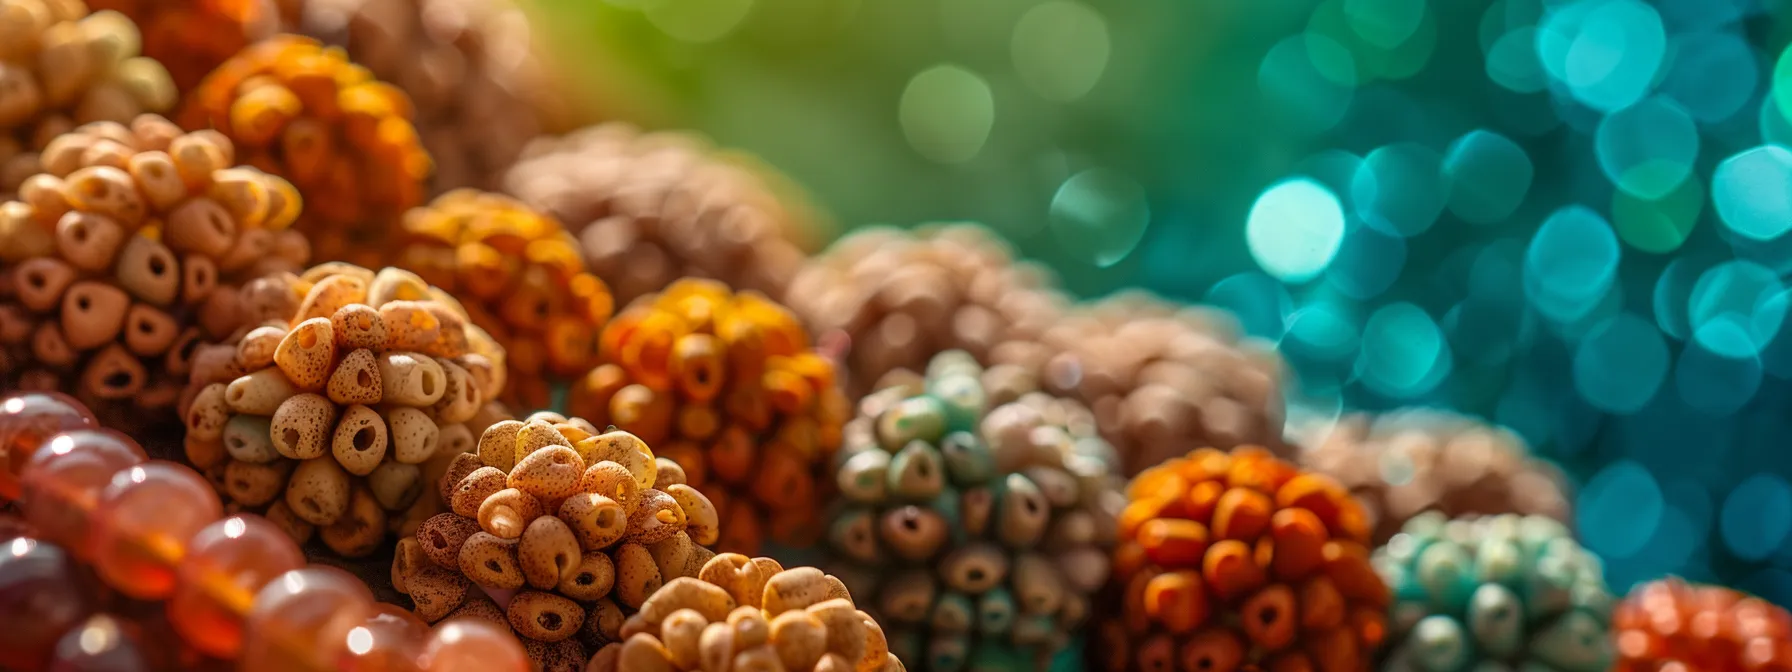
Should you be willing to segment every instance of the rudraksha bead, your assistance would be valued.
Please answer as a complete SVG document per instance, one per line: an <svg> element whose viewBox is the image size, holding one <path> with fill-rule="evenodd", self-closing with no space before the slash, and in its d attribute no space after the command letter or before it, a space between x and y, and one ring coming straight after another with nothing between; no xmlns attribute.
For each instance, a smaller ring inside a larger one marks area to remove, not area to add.
<svg viewBox="0 0 1792 672"><path fill-rule="evenodd" d="M1792 617L1783 609L1760 598L1719 586L1691 584L1674 577L1638 585L1614 610L1611 623L1615 634L1615 672L1671 672L1675 670L1707 672L1785 672L1792 669Z"/></svg>

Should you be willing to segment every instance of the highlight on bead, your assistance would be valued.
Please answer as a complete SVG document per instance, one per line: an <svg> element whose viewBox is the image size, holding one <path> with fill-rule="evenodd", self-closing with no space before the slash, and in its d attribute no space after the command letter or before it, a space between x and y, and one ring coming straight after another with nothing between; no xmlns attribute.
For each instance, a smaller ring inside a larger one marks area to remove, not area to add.
<svg viewBox="0 0 1792 672"><path fill-rule="evenodd" d="M1113 557L1117 600L1097 628L1100 642L1092 668L1115 671L1196 670L1223 672L1259 669L1367 670L1389 633L1390 589L1370 563L1368 522L1360 504L1340 485L1326 476L1305 472L1257 447L1241 447L1229 453L1204 448L1140 473L1127 488L1128 503L1119 520L1120 544Z"/></svg>
<svg viewBox="0 0 1792 672"><path fill-rule="evenodd" d="M43 149L41 172L24 181L16 200L0 204L0 271L8 276L0 297L0 381L24 389L62 390L73 394L123 428L156 423L155 411L174 407L187 381L197 343L225 339L246 322L236 291L239 284L266 273L300 269L311 253L303 237L288 229L301 208L298 192L285 180L236 163L234 144L214 131L185 133L161 116L142 115L125 124L96 121L59 136ZM127 408L150 412L122 414Z"/></svg>
<svg viewBox="0 0 1792 672"><path fill-rule="evenodd" d="M1407 409L1378 415L1354 414L1334 421L1327 420L1295 425L1289 431L1302 446L1299 463L1305 468L1335 478L1364 504L1376 544L1385 543L1415 516L1432 509L1450 517L1512 513L1544 516L1566 523L1570 516L1570 502L1566 478L1555 465L1532 456L1523 439L1510 429L1446 411L1431 409Z"/></svg>
<svg viewBox="0 0 1792 672"><path fill-rule="evenodd" d="M275 0L85 0L91 9L116 11L131 19L141 29L143 54L166 66L178 91L187 91L198 85L207 74L244 48L275 33L280 22Z"/></svg>
<svg viewBox="0 0 1792 672"><path fill-rule="evenodd" d="M214 129L234 141L245 163L290 180L305 197L307 206L295 227L309 237L320 259L377 267L388 261L389 243L406 211L421 204L432 164L413 126L414 108L402 91L377 79L364 67L351 63L340 49L325 47L310 38L281 34L251 45L226 61L185 95L180 120L185 127Z"/></svg>
<svg viewBox="0 0 1792 672"><path fill-rule="evenodd" d="M311 0L302 4L292 25L300 32L345 49L350 60L404 91L416 107L415 124L423 146L433 159L432 194L462 188L499 189L506 170L518 159L527 143L542 134L544 118L564 116L565 98L572 95L555 87L537 53L541 45L529 20L515 0Z"/></svg>
<svg viewBox="0 0 1792 672"><path fill-rule="evenodd" d="M694 577L675 578L653 592L637 612L621 622L617 636L598 649L583 669L587 672L632 672L636 670L663 670L683 672L729 668L740 670L785 670L789 672L902 672L906 667L891 651L880 624L859 608L840 580L812 567L785 568L770 558L725 553L708 560Z"/></svg>
<svg viewBox="0 0 1792 672"><path fill-rule="evenodd" d="M1394 592L1387 669L1421 671L1470 669L1490 663L1516 669L1539 666L1566 672L1595 672L1612 669L1613 645L1609 634L1614 600L1605 587L1600 561L1574 541L1564 524L1550 518L1509 514L1450 519L1435 511L1408 520L1401 532L1375 553L1374 566Z"/></svg>
<svg viewBox="0 0 1792 672"><path fill-rule="evenodd" d="M1724 671L1792 669L1792 616L1784 609L1758 597L1720 586L1694 584L1672 577L1637 585L1612 613L1616 660L1611 669L1617 672L1664 672L1675 669Z"/></svg>
<svg viewBox="0 0 1792 672"><path fill-rule="evenodd" d="M385 544L389 528L404 535L441 508L425 491L461 455L474 450L476 434L510 414L495 401L506 380L504 350L475 326L452 298L408 271L389 267L377 272L341 263L327 263L298 274L270 275L245 286L240 299L253 327L231 342L201 345L193 355L191 385L182 406L187 460L207 473L235 506L265 512L302 544L316 535L333 552L348 557L366 556Z"/></svg>
<svg viewBox="0 0 1792 672"><path fill-rule="evenodd" d="M819 218L793 183L747 157L715 150L695 136L666 132L646 133L625 124L613 123L585 128L564 136L534 140L504 179L504 191L564 222L577 236L592 271L610 283L622 305L686 277L717 279L735 289L759 291L773 297L781 296L820 232Z"/></svg>
<svg viewBox="0 0 1792 672"><path fill-rule="evenodd" d="M43 444L66 430L96 427L98 422L91 410L70 396L56 392L13 392L0 399L0 501L19 499L21 492L19 477L26 463Z"/></svg>
<svg viewBox="0 0 1792 672"><path fill-rule="evenodd" d="M689 484L714 502L723 522L717 550L756 555L768 540L792 549L810 548L822 535L821 507L831 489L827 465L841 443L841 429L852 409L845 395L837 388L835 364L809 348L808 336L788 310L752 291L736 293L713 281L684 279L655 294L644 296L612 319L599 338L603 363L574 384L567 403L573 414L634 433L683 469Z"/></svg>
<svg viewBox="0 0 1792 672"><path fill-rule="evenodd" d="M136 25L123 15L108 11L91 12L81 2L66 0L0 0L0 33L6 36L0 47L0 199L11 198L27 178L44 171L38 155L53 139L82 125L103 121L126 123L141 114L166 112L176 103L177 93L166 69L159 62L139 55L142 39Z"/></svg>
<svg viewBox="0 0 1792 672"><path fill-rule="evenodd" d="M1096 435L1090 414L1074 401L1049 397L999 368L985 370L965 351L951 351L935 356L923 376L912 372L861 402L861 413L847 425L847 444L836 461L835 479L842 501L834 506L827 533L834 570L887 629L892 651L910 667L933 672L993 669L1041 669L1070 644L1092 614L1093 595L1108 580L1118 512L1123 504L1112 449Z"/></svg>
<svg viewBox="0 0 1792 672"><path fill-rule="evenodd" d="M550 388L588 371L598 364L598 334L614 311L614 300L604 281L587 271L575 240L554 220L504 195L458 189L438 197L429 205L411 210L404 218L403 249L397 254L400 264L460 300L474 324L484 329L504 348L509 369L503 400L520 408L541 408L549 405Z"/></svg>
<svg viewBox="0 0 1792 672"><path fill-rule="evenodd" d="M545 669L577 669L605 643L620 643L627 614L644 613L649 597L680 577L695 577L715 553L709 549L719 534L716 506L686 482L680 467L656 456L639 436L618 430L601 431L587 420L542 411L524 419L496 422L479 435L475 452L455 455L443 476L429 483L449 509L429 518L398 543L391 570L392 585L412 598L417 617L434 624L462 617L482 619L513 630L524 644L529 658Z"/></svg>

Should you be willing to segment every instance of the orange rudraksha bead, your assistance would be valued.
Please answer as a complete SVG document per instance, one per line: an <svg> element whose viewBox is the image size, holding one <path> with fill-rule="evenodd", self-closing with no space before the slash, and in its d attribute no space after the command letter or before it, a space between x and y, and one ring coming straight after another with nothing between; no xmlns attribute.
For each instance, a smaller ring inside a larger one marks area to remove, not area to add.
<svg viewBox="0 0 1792 672"><path fill-rule="evenodd" d="M271 0L86 0L93 10L114 10L132 19L141 29L144 54L166 66L180 92L190 90L215 68L246 47L273 34L278 28L277 10Z"/></svg>
<svg viewBox="0 0 1792 672"><path fill-rule="evenodd" d="M717 550L755 555L767 539L795 548L807 547L819 539L829 460L840 445L850 405L836 384L834 364L810 349L807 334L785 309L755 292L734 293L718 282L688 279L674 283L662 293L644 296L614 318L598 339L602 363L573 385L568 408L600 425L612 424L641 436L688 474L690 484L702 491L721 509L723 535Z"/></svg>
<svg viewBox="0 0 1792 672"><path fill-rule="evenodd" d="M1668 672L1676 670L1707 672L1785 672L1792 669L1792 618L1787 611L1762 599L1723 587L1691 584L1675 577L1638 585L1614 610L1612 617L1616 657L1615 672Z"/></svg>
<svg viewBox="0 0 1792 672"><path fill-rule="evenodd" d="M1230 454L1205 448L1140 473L1127 489L1128 504L1119 517L1120 544L1113 560L1118 603L1099 629L1095 668L1114 672L1276 670L1367 671L1386 637L1390 591L1370 565L1368 524L1361 506L1340 485L1323 476L1305 473L1260 448L1243 446Z"/></svg>
<svg viewBox="0 0 1792 672"><path fill-rule="evenodd" d="M325 47L310 38L279 34L247 48L217 68L185 97L180 122L189 128L213 128L233 140L244 162L290 180L308 200L296 228L310 237L318 257L377 268L390 251L389 239L398 229L404 213L421 203L432 164L411 122L414 112L409 99L396 87L376 80L368 70L349 61L341 49Z"/></svg>
<svg viewBox="0 0 1792 672"><path fill-rule="evenodd" d="M430 205L411 210L404 219L404 243L399 263L458 299L471 318L506 350L509 370L505 401L518 408L548 407L550 385L578 376L598 364L598 334L614 310L613 300L605 283L587 271L574 240L558 222L504 195L459 189L435 199Z"/></svg>

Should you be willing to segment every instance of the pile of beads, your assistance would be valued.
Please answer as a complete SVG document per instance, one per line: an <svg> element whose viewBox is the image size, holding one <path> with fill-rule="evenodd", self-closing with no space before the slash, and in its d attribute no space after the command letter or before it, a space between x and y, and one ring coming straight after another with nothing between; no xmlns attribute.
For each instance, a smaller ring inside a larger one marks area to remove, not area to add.
<svg viewBox="0 0 1792 672"><path fill-rule="evenodd" d="M850 413L850 404L836 385L834 364L809 349L807 333L784 308L753 292L734 293L716 282L684 279L658 293L644 296L609 322L599 340L603 362L572 388L568 406L574 413L636 433L685 470L691 484L710 498L721 514L722 537L717 550L756 555L766 539L794 548L810 547L821 536L821 504L826 498L829 460L841 443L841 428Z"/></svg>
<svg viewBox="0 0 1792 672"><path fill-rule="evenodd" d="M1523 439L1507 428L1491 426L1469 417L1434 409L1409 409L1369 418L1360 414L1307 427L1294 427L1291 432L1303 446L1300 461L1304 467L1338 478L1366 505L1376 543L1386 542L1414 516L1431 509L1450 517L1513 513L1567 520L1569 507L1562 474L1551 464L1531 457Z"/></svg>
<svg viewBox="0 0 1792 672"><path fill-rule="evenodd" d="M929 671L1044 668L1090 615L1093 595L1109 577L1109 553L1116 538L1115 517L1122 505L1110 449L1094 432L1086 408L1039 393L1021 394L1015 401L991 407L1007 383L981 369L967 353L955 350L934 358L924 379L884 390L863 401L861 414L849 424L836 478L844 503L833 518L828 535L843 578L855 594L874 597L870 610L889 630L891 649L908 664Z"/></svg>
<svg viewBox="0 0 1792 672"><path fill-rule="evenodd" d="M243 507L272 506L268 515L287 526L302 544L316 527L328 547L345 556L366 556L382 544L389 525L388 513L409 510L426 489L423 466L435 459L442 465L473 448L475 432L503 412L489 410L485 400L500 393L504 380L502 351L445 295L409 272L389 267L378 273L344 264L324 264L296 276L264 278L244 300L256 314L281 316L249 331L236 344L210 347L196 356L193 378L197 393L185 411L187 456L200 469L221 470L222 491Z"/></svg>
<svg viewBox="0 0 1792 672"><path fill-rule="evenodd" d="M1338 484L1324 476L1302 472L1260 448L1246 446L1227 453L1205 448L1140 473L1128 487L1129 502L1119 521L1122 542L1115 554L1115 578L1122 597L1114 617L1101 625L1102 646L1096 669L1147 672L1177 669L1222 672L1238 670L1366 670L1386 636L1389 590L1370 564L1367 524L1360 505Z"/></svg>
<svg viewBox="0 0 1792 672"><path fill-rule="evenodd" d="M1375 552L1374 564L1396 596L1391 613L1391 648L1384 669L1400 672L1459 672L1495 665L1505 669L1544 669L1562 672L1598 672L1611 669L1613 653L1608 631L1613 599L1606 591L1599 560L1576 544L1562 524L1547 517L1510 514L1449 520L1439 513L1429 512L1411 519L1399 534Z"/></svg>
<svg viewBox="0 0 1792 672"><path fill-rule="evenodd" d="M903 663L890 652L883 630L870 616L857 608L841 581L812 567L785 569L773 559L722 553L707 562L695 577L675 578L650 596L639 612L626 620L619 631L625 640L604 645L591 659L585 672L688 672L719 670L783 670L789 672L903 672Z"/></svg>
<svg viewBox="0 0 1792 672"><path fill-rule="evenodd" d="M459 299L474 323L491 335L505 351L509 371L505 401L522 408L542 408L549 404L550 386L586 373L598 364L598 334L615 309L613 299L603 281L586 271L575 240L555 221L504 195L459 189L435 199L430 205L411 210L403 219L404 246L398 255L400 265Z"/></svg>
<svg viewBox="0 0 1792 672"><path fill-rule="evenodd" d="M714 554L703 546L716 541L717 511L701 493L682 482L682 471L673 463L656 459L642 439L621 430L598 434L589 422L540 412L524 421L502 421L488 428L479 439L477 453L458 455L439 485L441 496L452 508L423 522L414 535L400 540L391 575L395 588L413 597L418 617L433 623L462 614L509 625L524 642L532 660L547 670L578 669L603 642L617 642L625 611L638 610L667 580L695 575Z"/></svg>
<svg viewBox="0 0 1792 672"><path fill-rule="evenodd" d="M0 552L0 613L30 616L0 632L0 665L26 672L48 669L130 671L152 669L136 641L126 639L112 619L90 616L96 603L82 588L71 561L91 564L107 587L135 600L166 601L166 618L186 649L184 670L204 659L236 660L239 670L409 669L432 672L487 670L523 672L530 669L519 644L477 621L449 623L433 631L403 612L375 604L366 586L338 570L306 566L298 546L277 527L253 515L224 516L223 505L202 476L179 464L148 459L134 441L114 431L78 428L48 437L37 432L47 426L80 426L92 416L66 397L29 393L0 401L0 434L10 438L9 449L32 452L21 474L23 517L39 538L12 538Z"/></svg>
<svg viewBox="0 0 1792 672"><path fill-rule="evenodd" d="M551 89L543 64L538 60L529 20L513 0L306 0L295 30L345 48L351 60L403 90L417 106L416 125L423 145L436 164L432 182L436 193L462 188L496 189L527 143L543 131L538 108L556 106L558 95Z"/></svg>
<svg viewBox="0 0 1792 672"><path fill-rule="evenodd" d="M780 296L803 261L797 242L812 219L800 200L777 188L778 178L765 170L756 170L718 153L694 137L672 133L645 133L621 123L584 128L567 136L534 140L505 178L505 191L567 223L579 238L591 270L609 282L622 305L684 278L712 278L735 288Z"/></svg>
<svg viewBox="0 0 1792 672"><path fill-rule="evenodd" d="M1054 283L1045 267L1015 260L1012 248L983 227L972 225L924 226L914 232L882 227L859 230L835 242L824 253L810 260L791 283L784 300L818 335L841 331L850 341L848 389L859 395L878 389L883 376L895 370L922 371L933 354L956 348L971 353L979 362L1017 364L1036 372L1048 357L1037 338L1061 316L1068 299L1050 288Z"/></svg>
<svg viewBox="0 0 1792 672"><path fill-rule="evenodd" d="M246 163L290 180L306 198L307 205L296 226L310 238L319 258L377 267L385 261L387 238L396 231L404 212L422 203L431 161L411 123L414 108L398 88L375 80L366 68L350 63L340 49L326 48L310 38L279 34L238 52L186 95L179 121L188 128L214 128L235 142Z"/></svg>
<svg viewBox="0 0 1792 672"><path fill-rule="evenodd" d="M300 268L310 252L302 236L287 230L301 208L299 195L288 182L253 168L235 166L233 143L213 131L185 133L162 117L143 114L129 123L95 122L59 136L43 149L42 170L21 185L18 200L0 205L0 256L10 280L0 296L0 374L25 389L66 389L109 416L119 405L154 411L174 406L184 388L196 343L226 338L244 324L235 284L264 273ZM142 414L113 422L141 422Z"/></svg>
<svg viewBox="0 0 1792 672"><path fill-rule="evenodd" d="M1792 669L1792 614L1762 599L1722 587L1690 584L1675 577L1639 585L1613 609L1612 620L1616 651L1615 672L1669 672L1678 671L1725 672L1786 672Z"/></svg>
<svg viewBox="0 0 1792 672"><path fill-rule="evenodd" d="M176 92L166 70L156 61L138 56L140 37L135 23L115 12L90 13L80 0L0 0L0 32L7 36L0 44L0 198L9 197L27 177L43 172L37 153L55 138L79 125L99 121L126 122L145 112L165 112L176 103Z"/></svg>
<svg viewBox="0 0 1792 672"><path fill-rule="evenodd" d="M270 0L88 0L89 6L96 10L114 10L130 18L141 28L144 54L167 67L178 90L185 91L192 89L210 72L242 49L275 33L279 22L276 8Z"/></svg>

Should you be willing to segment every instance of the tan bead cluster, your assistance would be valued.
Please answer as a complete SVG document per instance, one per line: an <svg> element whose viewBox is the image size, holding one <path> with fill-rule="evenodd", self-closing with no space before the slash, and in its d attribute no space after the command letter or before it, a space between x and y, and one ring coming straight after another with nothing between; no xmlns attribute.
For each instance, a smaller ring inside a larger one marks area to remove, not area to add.
<svg viewBox="0 0 1792 672"><path fill-rule="evenodd" d="M810 547L821 535L820 507L827 500L828 462L841 443L841 429L851 412L850 403L836 385L834 364L809 349L807 334L788 311L754 292L735 293L713 281L684 279L656 294L644 296L609 322L599 341L604 363L572 386L568 404L574 413L636 433L686 469L690 483L714 501L724 521L719 550L756 556L767 539L795 548Z"/></svg>
<svg viewBox="0 0 1792 672"><path fill-rule="evenodd" d="M585 672L695 672L699 670L783 670L789 672L901 672L905 665L892 654L882 629L867 613L858 610L842 582L812 567L786 569L770 558L723 553L706 562L695 578L675 578L649 597L639 612L625 620L618 633L623 639L597 650Z"/></svg>
<svg viewBox="0 0 1792 672"><path fill-rule="evenodd" d="M847 385L856 395L873 391L884 374L898 369L923 370L934 353L962 349L984 363L1010 363L1036 368L1050 356L1041 350L1040 336L1061 314L1068 299L1050 289L1049 270L1013 259L1012 249L987 229L973 225L923 226L914 232L891 228L869 228L844 237L808 264L790 285L785 301L819 336L842 331L850 340L849 369L855 377Z"/></svg>
<svg viewBox="0 0 1792 672"><path fill-rule="evenodd" d="M87 123L102 121L127 122L145 112L165 112L175 104L177 94L166 70L156 61L138 56L142 40L135 24L116 12L91 13L81 0L0 0L0 199L12 195L26 178L44 171L36 155L56 137Z"/></svg>
<svg viewBox="0 0 1792 672"><path fill-rule="evenodd" d="M473 320L504 346L510 371L504 400L522 408L541 408L549 405L549 386L585 373L598 363L598 334L615 309L607 284L586 270L574 240L557 222L508 197L471 190L456 190L406 214L404 221L405 245L399 256L401 265L460 299Z"/></svg>
<svg viewBox="0 0 1792 672"><path fill-rule="evenodd" d="M800 198L767 170L752 169L731 157L720 155L694 137L670 133L644 133L620 123L586 128L563 137L534 141L506 177L504 190L557 217L576 232L592 270L608 281L623 305L683 277L714 278L734 288L780 296L802 262L801 241L815 221Z"/></svg>
<svg viewBox="0 0 1792 672"><path fill-rule="evenodd" d="M87 0L91 9L118 11L133 20L141 29L144 54L167 67L179 91L190 90L216 67L247 46L276 32L279 20L274 4L269 0Z"/></svg>
<svg viewBox="0 0 1792 672"><path fill-rule="evenodd" d="M71 392L103 414L122 403L142 410L173 407L186 383L196 344L227 338L246 322L234 289L237 282L267 272L301 267L309 254L303 238L287 229L302 206L297 191L283 180L252 168L236 167L232 143L215 132L184 133L165 118L143 114L126 125L113 122L88 123L51 141L42 155L42 172L23 181L18 200L0 204L0 377L25 389L59 389Z"/></svg>
<svg viewBox="0 0 1792 672"><path fill-rule="evenodd" d="M541 134L543 127L536 110L555 102L543 65L536 55L528 17L510 0L307 0L297 30L345 48L351 59L406 92L417 107L416 125L424 147L436 163L432 183L437 193L460 188L496 189L529 140Z"/></svg>
<svg viewBox="0 0 1792 672"><path fill-rule="evenodd" d="M506 623L529 644L529 651L545 669L558 669L556 662L573 661L575 671L604 642L619 642L625 613L639 611L668 580L696 575L715 554L705 547L718 538L718 514L707 498L684 482L684 474L676 464L655 458L649 446L635 435L620 431L598 432L591 422L540 412L524 421L503 421L490 426L478 440L476 453L456 456L437 487L451 510L426 520L414 535L400 540L392 571L394 585L413 598L418 616L431 623L459 615L475 615Z"/></svg>
<svg viewBox="0 0 1792 672"><path fill-rule="evenodd" d="M1271 344L1241 337L1235 319L1219 310L1176 304L1144 292L1117 294L1074 310L1045 331L1040 339L1053 354L1039 372L1043 387L1079 399L1094 411L1104 435L1120 451L1129 475L1202 447L1262 446L1287 459L1293 451L1283 439L1284 405L1281 388L1285 365Z"/></svg>
<svg viewBox="0 0 1792 672"><path fill-rule="evenodd" d="M1337 421L1292 428L1291 435L1304 447L1299 460L1305 468L1337 478L1365 504L1377 545L1397 534L1409 519L1431 509L1451 518L1512 513L1543 516L1571 524L1565 476L1552 464L1530 457L1525 441L1509 429L1490 425L1469 417L1434 409L1410 409L1376 416L1352 415Z"/></svg>
<svg viewBox="0 0 1792 672"><path fill-rule="evenodd" d="M310 237L319 258L377 267L387 262L389 243L406 211L421 204L432 164L412 124L414 109L402 90L374 79L367 68L351 63L340 49L325 47L310 38L278 34L238 52L186 95L180 120L188 128L213 128L234 140L246 163L291 180L308 202L296 228Z"/></svg>
<svg viewBox="0 0 1792 672"><path fill-rule="evenodd" d="M335 262L311 269L301 276L270 276L246 287L244 300L259 324L233 345L207 346L196 355L192 375L195 393L185 409L187 458L214 478L229 500L244 508L271 507L267 514L304 543L315 529L327 547L344 556L363 556L376 550L391 527L404 527L392 514L410 511L426 490L425 472L434 457L439 466L474 447L473 424L502 413L488 409L486 401L503 388L502 352L449 299L411 273L391 267L375 272Z"/></svg>

